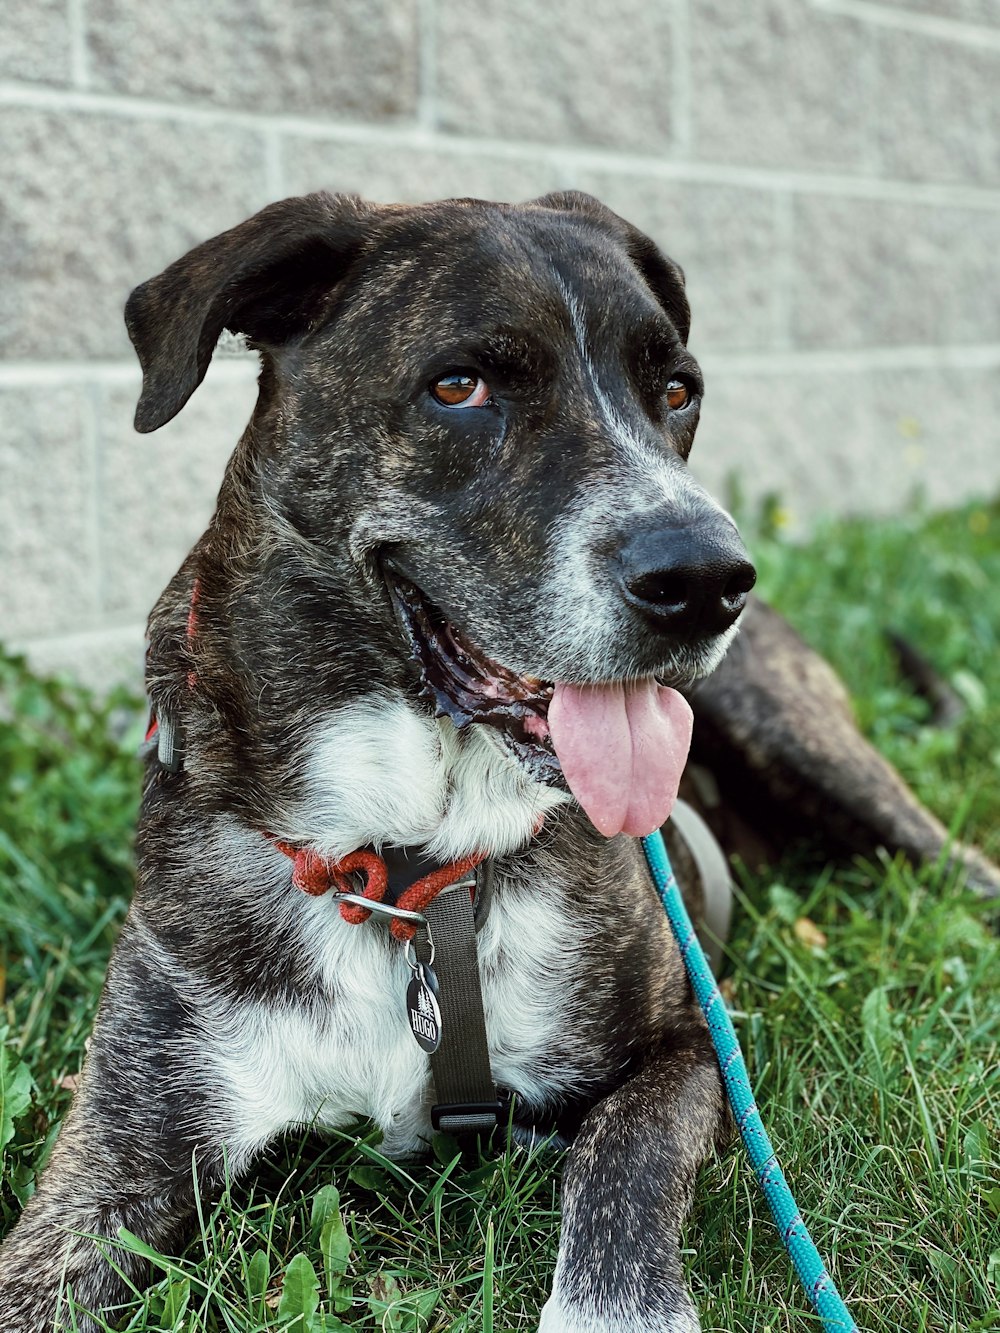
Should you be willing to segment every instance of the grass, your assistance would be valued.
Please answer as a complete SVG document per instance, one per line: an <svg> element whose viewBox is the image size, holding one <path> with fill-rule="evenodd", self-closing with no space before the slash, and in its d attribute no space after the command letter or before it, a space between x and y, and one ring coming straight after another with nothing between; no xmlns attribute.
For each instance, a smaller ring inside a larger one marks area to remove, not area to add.
<svg viewBox="0 0 1000 1333"><path fill-rule="evenodd" d="M743 876L727 984L759 1102L803 1211L862 1329L877 1333L906 1329L950 1333L1000 1329L1000 949L986 910L939 868L886 863L821 866L797 853L765 875ZM443 1137L430 1163L403 1169L382 1159L373 1135L319 1142L305 1135L276 1146L259 1171L205 1206L196 1237L179 1259L153 1255L154 1283L122 1315L127 1329L198 1333L280 1329L302 1332L533 1329L554 1258L558 1226L558 1158L517 1148L495 1159L460 1157ZM12 1224L53 1141L95 1008L104 966L128 897L137 784L135 703L121 695L102 702L69 685L37 680L14 660L0 658L0 1026L10 1028L0 1056L0 1233ZM994 503L943 515L829 525L803 547L786 544L767 510L752 541L765 592L840 669L855 695L861 725L953 829L1000 857L1000 506ZM691 1280L706 1330L803 1330L818 1327L794 1282L743 1152L737 1145L703 1170L686 1241ZM918 643L963 696L969 710L957 731L938 732L926 726L926 706L901 683L882 635L888 624Z"/></svg>

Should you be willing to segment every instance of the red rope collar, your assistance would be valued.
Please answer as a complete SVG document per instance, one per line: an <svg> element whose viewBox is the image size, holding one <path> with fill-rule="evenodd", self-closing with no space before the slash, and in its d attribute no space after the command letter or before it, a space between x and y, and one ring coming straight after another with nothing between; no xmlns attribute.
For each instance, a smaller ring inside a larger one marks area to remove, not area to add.
<svg viewBox="0 0 1000 1333"><path fill-rule="evenodd" d="M364 874L365 882L361 895L375 902L382 902L388 887L388 872L384 860L374 852L358 850L335 862L322 857L313 851L271 838L276 848L293 861L292 884L311 896L321 896L332 888L345 892L354 892L356 887L350 876L358 871ZM486 859L486 852L480 852L458 859L420 878L403 891L395 905L405 910L423 912L441 891L455 883ZM186 625L186 641L189 651L193 651L199 623L200 580L196 578L193 583ZM363 924L373 913L355 904L341 903L338 910L348 924ZM397 918L390 921L390 931L398 939L406 941L415 937L415 924ZM150 740L157 730L157 718L152 713L146 739ZM188 689L196 688L197 673L192 669L187 672ZM535 832L542 826L540 817Z"/></svg>
<svg viewBox="0 0 1000 1333"><path fill-rule="evenodd" d="M367 879L361 895L377 903L382 901L388 888L388 873L384 860L373 851L358 850L335 862L310 851L273 838L275 847L293 861L293 885L311 896L321 896L332 888L345 892L356 892L356 885L348 876L361 871ZM479 852L454 861L420 878L404 890L395 905L405 910L423 912L440 892L460 879L485 859L487 853ZM355 904L341 903L339 908L342 918L350 924L361 924L371 916L371 912ZM393 919L389 927L392 934L402 941L413 939L415 924L399 919Z"/></svg>

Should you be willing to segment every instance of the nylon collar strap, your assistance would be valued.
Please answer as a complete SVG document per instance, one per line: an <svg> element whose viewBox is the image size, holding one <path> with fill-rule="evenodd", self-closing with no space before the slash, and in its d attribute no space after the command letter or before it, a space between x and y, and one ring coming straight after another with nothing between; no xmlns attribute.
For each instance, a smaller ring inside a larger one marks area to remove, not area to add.
<svg viewBox="0 0 1000 1333"><path fill-rule="evenodd" d="M443 1021L440 1047L430 1057L437 1099L432 1109L433 1128L455 1133L487 1132L496 1127L504 1109L491 1074L475 932L484 923L492 895L492 865L481 852L436 867L407 885L395 898L393 909L403 914L390 920L390 931L401 941L413 940L420 919L426 920L435 943L440 974L440 1003ZM382 856L362 848L336 862L266 835L293 862L292 884L314 897L333 889L355 900L338 902L341 918L354 925L368 921L373 911L361 901L383 904L394 877ZM178 723L162 712L152 713L145 738L148 749L155 747L158 761L167 772L176 773L183 767L183 735ZM194 579L185 629L187 649L194 650L199 620L200 580ZM476 903L458 884L471 874ZM356 894L351 876L360 872L365 878L360 894ZM195 689L198 675L193 668L187 674L188 690ZM416 951L426 953L426 934L421 932Z"/></svg>
<svg viewBox="0 0 1000 1333"><path fill-rule="evenodd" d="M430 963L428 933L433 938L441 1019L441 1044L430 1056L436 1099L431 1111L433 1128L454 1134L487 1133L496 1127L504 1110L491 1071L476 940L477 914L473 907L473 894L488 906L493 867L482 852L437 867L410 884L396 898L391 911L413 914L426 923L427 931L421 930L418 922L393 915L388 929L401 941L415 940L415 953L422 963ZM341 917L350 924L364 924L385 901L390 877L386 861L375 852L361 849L333 863L313 852L272 838L275 847L293 861L293 885L316 897L332 890L353 900L338 902ZM366 878L360 893L355 893L352 876L361 873ZM471 875L473 893L465 891Z"/></svg>
<svg viewBox="0 0 1000 1333"><path fill-rule="evenodd" d="M426 932L418 932L419 919L426 920L435 944L442 1026L440 1046L430 1057L436 1097L430 1113L434 1129L455 1134L487 1133L495 1129L507 1109L492 1077L475 935L487 917L492 894L493 866L484 853L477 853L433 868L393 895L394 882L409 860L401 848L387 860L370 850L360 849L335 862L313 852L265 835L292 863L292 884L312 897L332 890L355 900L337 902L342 919L353 925L367 922L377 907L393 896L392 910L416 916L416 921L394 916L389 927L394 937L404 942L416 939L416 952L427 963ZM162 711L151 717L145 740L164 769L175 774L184 765L181 730ZM473 876L473 893L465 892L464 883ZM364 885L357 886L354 876L363 875Z"/></svg>

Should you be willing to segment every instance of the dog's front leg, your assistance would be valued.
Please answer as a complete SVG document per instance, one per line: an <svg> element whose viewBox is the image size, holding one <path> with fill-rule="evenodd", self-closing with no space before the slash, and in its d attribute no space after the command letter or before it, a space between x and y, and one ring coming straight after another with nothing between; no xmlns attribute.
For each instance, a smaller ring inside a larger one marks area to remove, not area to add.
<svg viewBox="0 0 1000 1333"><path fill-rule="evenodd" d="M83 1314L69 1314L69 1291L78 1310L104 1314L128 1298L130 1282L141 1287L148 1279L148 1262L121 1246L120 1227L155 1247L168 1250L181 1237L195 1204L194 1164L202 1190L218 1179L222 1162L223 1116L198 1069L196 1035L173 989L151 971L132 947L128 926L113 960L82 1081L47 1168L15 1229L0 1248L0 1328L5 1333L50 1333L54 1328L96 1333L98 1325Z"/></svg>
<svg viewBox="0 0 1000 1333"><path fill-rule="evenodd" d="M723 1135L725 1123L721 1082L707 1033L695 1026L681 1037L654 1049L636 1074L588 1113L567 1160L563 1184L563 1223L553 1291L541 1315L540 1333L695 1333L700 1324L683 1278L679 1236L680 1226L689 1209L697 1169Z"/></svg>
<svg viewBox="0 0 1000 1333"><path fill-rule="evenodd" d="M0 1327L7 1333L50 1333L53 1329L92 1333L107 1325L94 1323L83 1311L106 1316L114 1324L114 1309L130 1295L130 1284L140 1288L148 1281L148 1262L121 1246L119 1227L138 1235L148 1244L169 1249L179 1236L193 1209L193 1191L176 1179L138 1182L138 1190L160 1189L158 1193L139 1192L126 1177L133 1165L109 1155L70 1117L61 1134L62 1155L53 1160L17 1226L0 1253Z"/></svg>

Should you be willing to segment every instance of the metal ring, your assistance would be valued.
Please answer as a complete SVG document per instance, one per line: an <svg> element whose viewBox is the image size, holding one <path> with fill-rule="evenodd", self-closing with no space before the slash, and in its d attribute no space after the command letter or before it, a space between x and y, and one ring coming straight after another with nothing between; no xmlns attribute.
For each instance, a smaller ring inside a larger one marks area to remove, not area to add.
<svg viewBox="0 0 1000 1333"><path fill-rule="evenodd" d="M400 908L350 892L337 891L332 894L335 901L358 906L375 913L412 922L419 925L427 925L426 918L422 913Z"/></svg>
<svg viewBox="0 0 1000 1333"><path fill-rule="evenodd" d="M476 876L471 877L459 880L439 890L435 896L443 895L460 888L464 888L468 889L476 887L477 883Z"/></svg>

